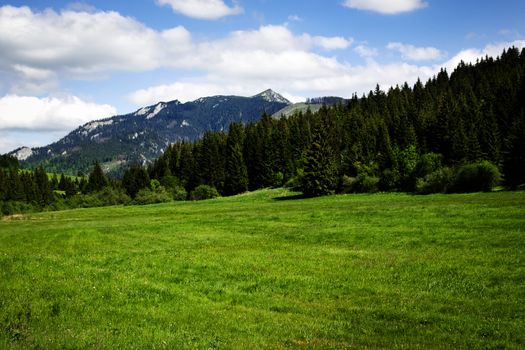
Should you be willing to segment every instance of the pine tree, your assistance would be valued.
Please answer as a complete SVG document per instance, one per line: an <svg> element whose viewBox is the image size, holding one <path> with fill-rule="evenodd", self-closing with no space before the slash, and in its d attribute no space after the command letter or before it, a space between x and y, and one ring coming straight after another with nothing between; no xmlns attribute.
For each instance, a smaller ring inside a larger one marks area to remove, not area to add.
<svg viewBox="0 0 525 350"><path fill-rule="evenodd" d="M102 190L105 187L109 185L109 182L101 167L99 162L97 161L95 164L93 169L89 176L88 183L86 188L87 192L94 192Z"/></svg>
<svg viewBox="0 0 525 350"><path fill-rule="evenodd" d="M233 195L244 192L248 190L248 175L246 165L243 156L244 130L242 124L236 123L232 123L230 127L226 145L227 150L226 157L226 174L224 192L227 195Z"/></svg>
<svg viewBox="0 0 525 350"><path fill-rule="evenodd" d="M47 205L51 203L53 198L53 194L51 184L49 180L48 176L42 165L35 170L34 176L35 180L37 197L37 202L42 205Z"/></svg>
<svg viewBox="0 0 525 350"><path fill-rule="evenodd" d="M301 179L301 190L305 195L312 196L317 196L329 194L333 194L337 188L338 182L336 163L332 149L324 136L321 127L314 133L312 142L304 157L304 168L303 175Z"/></svg>
<svg viewBox="0 0 525 350"><path fill-rule="evenodd" d="M8 193L7 200L18 201L23 201L26 199L23 184L21 180L19 175L18 170L11 170L9 173L8 182L7 180L8 186Z"/></svg>
<svg viewBox="0 0 525 350"><path fill-rule="evenodd" d="M7 196L7 177L5 173L1 167L0 169L0 201L2 201L6 200Z"/></svg>
<svg viewBox="0 0 525 350"><path fill-rule="evenodd" d="M131 198L135 198L136 194L142 189L147 188L150 184L150 178L147 171L139 165L134 165L125 171L122 181L122 185L128 194Z"/></svg>
<svg viewBox="0 0 525 350"><path fill-rule="evenodd" d="M60 190L65 192L66 197L70 197L75 195L77 192L77 188L75 183L72 179L68 177L63 174L61 174L59 182L58 187Z"/></svg>

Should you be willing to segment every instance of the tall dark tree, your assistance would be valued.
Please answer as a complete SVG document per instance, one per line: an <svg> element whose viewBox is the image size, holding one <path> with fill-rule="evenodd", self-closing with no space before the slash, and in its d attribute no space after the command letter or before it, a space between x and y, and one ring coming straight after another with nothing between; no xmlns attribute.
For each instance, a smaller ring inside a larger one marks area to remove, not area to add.
<svg viewBox="0 0 525 350"><path fill-rule="evenodd" d="M0 201L2 201L6 200L7 196L7 191L8 187L7 182L7 176L3 169L0 166Z"/></svg>
<svg viewBox="0 0 525 350"><path fill-rule="evenodd" d="M98 160L94 165L92 172L89 175L86 191L90 192L94 192L102 190L105 187L109 186L109 181L104 172Z"/></svg>
<svg viewBox="0 0 525 350"><path fill-rule="evenodd" d="M246 165L243 156L244 130L242 124L236 123L230 124L230 128L226 144L226 173L224 189L224 193L227 195L233 195L244 192L248 190L248 175Z"/></svg>
<svg viewBox="0 0 525 350"><path fill-rule="evenodd" d="M53 194L51 184L49 180L48 176L46 172L42 166L41 166L36 169L34 174L37 194L37 200L39 204L43 205L47 205L51 203L53 198Z"/></svg>
<svg viewBox="0 0 525 350"><path fill-rule="evenodd" d="M313 140L304 157L304 170L301 180L301 189L304 194L310 196L317 196L329 194L333 194L337 188L338 182L338 175L333 151L326 137L323 136L322 125L314 133Z"/></svg>
<svg viewBox="0 0 525 350"><path fill-rule="evenodd" d="M139 165L134 165L126 170L123 177L122 182L122 186L126 191L131 198L135 198L136 194L142 189L148 187L150 184L150 178L147 171Z"/></svg>

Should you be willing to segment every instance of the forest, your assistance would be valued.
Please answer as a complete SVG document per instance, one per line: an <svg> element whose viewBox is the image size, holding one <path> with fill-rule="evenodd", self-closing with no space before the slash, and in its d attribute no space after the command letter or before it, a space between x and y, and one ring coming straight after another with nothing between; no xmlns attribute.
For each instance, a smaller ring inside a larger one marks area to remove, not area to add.
<svg viewBox="0 0 525 350"><path fill-rule="evenodd" d="M180 142L171 145L161 157L147 167L136 164L127 169L122 179L108 179L97 162L88 178L49 177L42 167L32 171L21 171L15 159L3 155L0 164L0 199L3 214L33 210L129 203L143 204L173 200L200 199L233 195L262 188L286 186L310 196L343 193L389 191L415 192L420 194L458 192L489 191L499 185L511 190L521 188L525 181L525 50L509 48L496 58L486 57L473 64L462 63L450 74L444 69L425 83L419 81L411 88L407 83L383 91L379 85L367 95L338 101L334 106L323 106L316 114L309 111L288 117L274 118L264 114L259 121L245 125L237 123L231 124L228 132L206 132L197 142Z"/></svg>

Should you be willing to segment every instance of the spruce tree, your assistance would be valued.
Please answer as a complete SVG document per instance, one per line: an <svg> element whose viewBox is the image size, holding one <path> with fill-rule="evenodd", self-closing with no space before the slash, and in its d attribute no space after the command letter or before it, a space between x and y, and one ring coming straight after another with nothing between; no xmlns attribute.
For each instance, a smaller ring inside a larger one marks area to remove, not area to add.
<svg viewBox="0 0 525 350"><path fill-rule="evenodd" d="M94 192L102 190L105 187L109 185L109 182L101 167L99 162L97 161L94 166L94 167L92 171L89 175L88 183L86 188L87 192Z"/></svg>
<svg viewBox="0 0 525 350"><path fill-rule="evenodd" d="M37 198L37 202L42 205L47 205L51 203L53 198L53 194L52 190L51 183L46 172L42 166L39 166L35 171L34 175L36 187Z"/></svg>
<svg viewBox="0 0 525 350"><path fill-rule="evenodd" d="M146 170L139 165L134 165L127 170L124 174L122 181L122 185L128 194L131 198L135 198L136 194L142 189L147 188L150 184L150 178Z"/></svg>
<svg viewBox="0 0 525 350"><path fill-rule="evenodd" d="M6 199L7 195L7 177L2 168L0 168L0 201L4 201Z"/></svg>
<svg viewBox="0 0 525 350"><path fill-rule="evenodd" d="M304 160L304 170L301 179L301 191L308 196L319 196L334 193L338 184L338 180L336 164L333 152L328 141L324 136L322 131L318 129L314 134L312 142L305 155Z"/></svg>
<svg viewBox="0 0 525 350"><path fill-rule="evenodd" d="M224 191L226 195L233 195L244 192L248 190L248 175L246 165L243 156L244 130L242 124L236 123L230 124L230 127L226 147L227 151L226 156L226 174Z"/></svg>

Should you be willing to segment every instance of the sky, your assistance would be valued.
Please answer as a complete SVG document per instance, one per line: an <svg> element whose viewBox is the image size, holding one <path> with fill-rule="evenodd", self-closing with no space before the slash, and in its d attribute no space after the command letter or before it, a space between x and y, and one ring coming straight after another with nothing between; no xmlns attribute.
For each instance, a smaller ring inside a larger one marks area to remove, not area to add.
<svg viewBox="0 0 525 350"><path fill-rule="evenodd" d="M355 93L360 95L374 89L377 83L384 91L393 85L428 80L443 67L451 72L460 61L473 62L486 55L497 57L507 47L525 48L525 1L521 0L241 0L166 0L16 1L0 1L0 154L22 146L44 146L59 139L80 125L92 120L135 111L141 107L171 100L191 101L203 96L222 95L251 96L270 88L294 102L300 102L309 97L328 96L350 97Z"/></svg>

